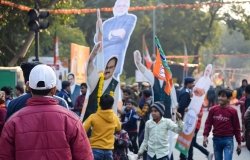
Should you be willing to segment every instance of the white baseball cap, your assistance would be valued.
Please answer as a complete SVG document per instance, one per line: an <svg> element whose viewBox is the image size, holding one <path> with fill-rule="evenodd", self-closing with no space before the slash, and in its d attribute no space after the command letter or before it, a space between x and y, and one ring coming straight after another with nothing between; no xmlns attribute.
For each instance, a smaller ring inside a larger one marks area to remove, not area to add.
<svg viewBox="0 0 250 160"><path fill-rule="evenodd" d="M50 89L56 86L56 75L54 71L51 67L48 66L43 64L40 64L36 66L31 70L29 77L29 87L36 90L45 90Z"/></svg>

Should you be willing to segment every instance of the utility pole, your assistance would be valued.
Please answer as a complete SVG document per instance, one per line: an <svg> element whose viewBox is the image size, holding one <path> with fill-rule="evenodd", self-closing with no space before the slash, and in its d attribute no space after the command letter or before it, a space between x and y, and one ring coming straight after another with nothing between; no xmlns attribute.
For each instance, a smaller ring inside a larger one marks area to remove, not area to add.
<svg viewBox="0 0 250 160"><path fill-rule="evenodd" d="M35 31L35 57L34 61L39 61L38 54L39 56L39 29ZM35 2L35 8L39 13L39 5L37 0Z"/></svg>

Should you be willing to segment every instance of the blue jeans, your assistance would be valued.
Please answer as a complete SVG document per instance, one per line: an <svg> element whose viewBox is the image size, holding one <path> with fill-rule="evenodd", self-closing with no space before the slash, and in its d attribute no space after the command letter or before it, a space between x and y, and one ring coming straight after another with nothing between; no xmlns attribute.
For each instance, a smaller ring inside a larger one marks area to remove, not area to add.
<svg viewBox="0 0 250 160"><path fill-rule="evenodd" d="M157 159L155 155L153 158L148 155L147 156L147 160L169 160L169 157L167 156Z"/></svg>
<svg viewBox="0 0 250 160"><path fill-rule="evenodd" d="M234 145L233 136L229 136L231 137L213 137L213 144L215 160L223 160L223 151L224 153L224 160L232 160L233 153L234 147Z"/></svg>
<svg viewBox="0 0 250 160"><path fill-rule="evenodd" d="M113 160L113 155L112 150L97 149L92 149L94 157L94 160Z"/></svg>

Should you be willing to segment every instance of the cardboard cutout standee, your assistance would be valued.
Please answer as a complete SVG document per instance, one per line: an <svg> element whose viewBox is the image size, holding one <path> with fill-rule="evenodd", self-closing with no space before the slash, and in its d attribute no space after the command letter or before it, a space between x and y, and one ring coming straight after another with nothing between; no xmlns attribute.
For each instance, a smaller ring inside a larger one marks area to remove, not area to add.
<svg viewBox="0 0 250 160"><path fill-rule="evenodd" d="M118 58L118 61L116 69L114 73L114 76L119 79L119 75L122 73L126 52L130 38L131 35L134 29L136 24L137 18L135 15L127 13L130 6L130 0L117 0L114 5L113 10L114 17L112 17L103 22L103 47L104 65L105 63L106 65L110 58L114 57L114 56ZM98 38L98 35L94 36Z"/></svg>
<svg viewBox="0 0 250 160"><path fill-rule="evenodd" d="M175 148L180 151L180 152L186 156L188 156L188 152L194 133L197 121L197 116L199 113L206 94L211 84L211 80L210 78L212 71L212 66L210 63L206 68L204 72L204 75L198 80L193 89L193 96L191 99L191 101L188 107L188 112L185 114L184 119L184 125L183 130L179 135L177 139L177 144L176 142Z"/></svg>
<svg viewBox="0 0 250 160"><path fill-rule="evenodd" d="M99 9L97 12L96 33L94 38L95 46L90 56L87 68L87 81L88 89L86 97L81 116L81 119L85 120L90 114L94 113L98 110L99 100L100 96L104 94L111 94L114 98L114 102L113 109L115 113L121 109L122 105L119 81L119 76L122 71L126 52L130 37L134 29L137 20L136 16L128 13L128 9L130 5L130 0L117 0L115 4L113 9L114 17L110 18L102 23L101 15Z"/></svg>

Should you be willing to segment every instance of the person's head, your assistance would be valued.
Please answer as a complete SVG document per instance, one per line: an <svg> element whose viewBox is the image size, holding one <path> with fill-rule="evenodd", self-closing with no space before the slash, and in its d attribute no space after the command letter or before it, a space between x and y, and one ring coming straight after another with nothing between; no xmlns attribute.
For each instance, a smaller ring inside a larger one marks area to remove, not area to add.
<svg viewBox="0 0 250 160"><path fill-rule="evenodd" d="M102 110L105 110L112 109L113 103L114 103L114 99L111 95L107 94L105 94L101 96L100 99L100 105Z"/></svg>
<svg viewBox="0 0 250 160"><path fill-rule="evenodd" d="M139 89L138 83L133 83L132 88L134 91L138 91Z"/></svg>
<svg viewBox="0 0 250 160"><path fill-rule="evenodd" d="M188 78L185 78L184 82L184 86L187 88L192 89L194 87L194 83L195 79L191 77L186 77Z"/></svg>
<svg viewBox="0 0 250 160"><path fill-rule="evenodd" d="M0 91L0 104L4 104L5 102L5 92L4 91Z"/></svg>
<svg viewBox="0 0 250 160"><path fill-rule="evenodd" d="M120 16L125 14L128 13L128 10L130 6L130 0L116 0L115 4L113 8L113 12L114 16Z"/></svg>
<svg viewBox="0 0 250 160"><path fill-rule="evenodd" d="M242 86L245 87L248 85L248 81L245 79L243 79L242 82Z"/></svg>
<svg viewBox="0 0 250 160"><path fill-rule="evenodd" d="M56 91L56 75L54 71L51 67L48 66L43 64L38 64L40 65L36 65L31 71L29 77L28 85L31 91L33 97L34 96L50 96L55 95Z"/></svg>
<svg viewBox="0 0 250 160"><path fill-rule="evenodd" d="M66 81L63 81L62 84L62 89L67 91L69 94L71 91L70 86L70 82Z"/></svg>
<svg viewBox="0 0 250 160"><path fill-rule="evenodd" d="M24 89L23 86L19 85L18 84L15 88L15 94L17 97L23 94L24 93Z"/></svg>
<svg viewBox="0 0 250 160"><path fill-rule="evenodd" d="M246 96L250 95L250 85L247 85L245 88L245 92Z"/></svg>
<svg viewBox="0 0 250 160"><path fill-rule="evenodd" d="M206 77L210 77L210 76L212 72L212 65L210 64L208 65L207 66L204 72L204 76Z"/></svg>
<svg viewBox="0 0 250 160"><path fill-rule="evenodd" d="M152 94L150 90L143 90L143 96L145 99L149 98Z"/></svg>
<svg viewBox="0 0 250 160"><path fill-rule="evenodd" d="M232 91L228 89L221 89L218 93L218 102L220 106L227 106L225 105L229 104L230 100L232 96Z"/></svg>
<svg viewBox="0 0 250 160"><path fill-rule="evenodd" d="M81 83L80 87L81 85L81 91L82 95L86 95L87 89L87 84L85 83Z"/></svg>
<svg viewBox="0 0 250 160"><path fill-rule="evenodd" d="M126 83L125 82L121 82L120 85L121 90L125 90L126 88Z"/></svg>
<svg viewBox="0 0 250 160"><path fill-rule="evenodd" d="M105 66L104 76L105 81L106 80L112 77L116 67L118 59L116 57L112 57L107 63L106 68Z"/></svg>
<svg viewBox="0 0 250 160"><path fill-rule="evenodd" d="M164 114L165 110L165 106L160 102L156 102L152 104L151 107L151 113L153 120L159 120Z"/></svg>
<svg viewBox="0 0 250 160"><path fill-rule="evenodd" d="M150 104L146 102L145 102L142 109L143 112L148 112L150 107Z"/></svg>
<svg viewBox="0 0 250 160"><path fill-rule="evenodd" d="M148 89L149 91L150 87L150 84L148 82L144 82L142 83L142 87L145 91L146 90Z"/></svg>
<svg viewBox="0 0 250 160"><path fill-rule="evenodd" d="M21 65L20 66L23 72L24 80L25 80L25 84L29 81L29 77L31 70L37 65L42 63L35 61L33 62L25 62L21 63Z"/></svg>
<svg viewBox="0 0 250 160"><path fill-rule="evenodd" d="M12 96L12 88L7 86L5 86L1 88L2 89L0 90L5 92L5 98L11 98Z"/></svg>
<svg viewBox="0 0 250 160"><path fill-rule="evenodd" d="M70 85L74 85L75 83L75 75L73 73L69 73L67 79L68 77L68 82L70 82Z"/></svg>
<svg viewBox="0 0 250 160"><path fill-rule="evenodd" d="M181 86L177 83L174 83L174 86L177 91L180 87Z"/></svg>
<svg viewBox="0 0 250 160"><path fill-rule="evenodd" d="M130 89L127 89L123 90L123 98L124 100L128 100L131 96L131 92Z"/></svg>
<svg viewBox="0 0 250 160"><path fill-rule="evenodd" d="M126 110L131 110L132 108L137 106L136 102L134 100L130 99L126 102Z"/></svg>

